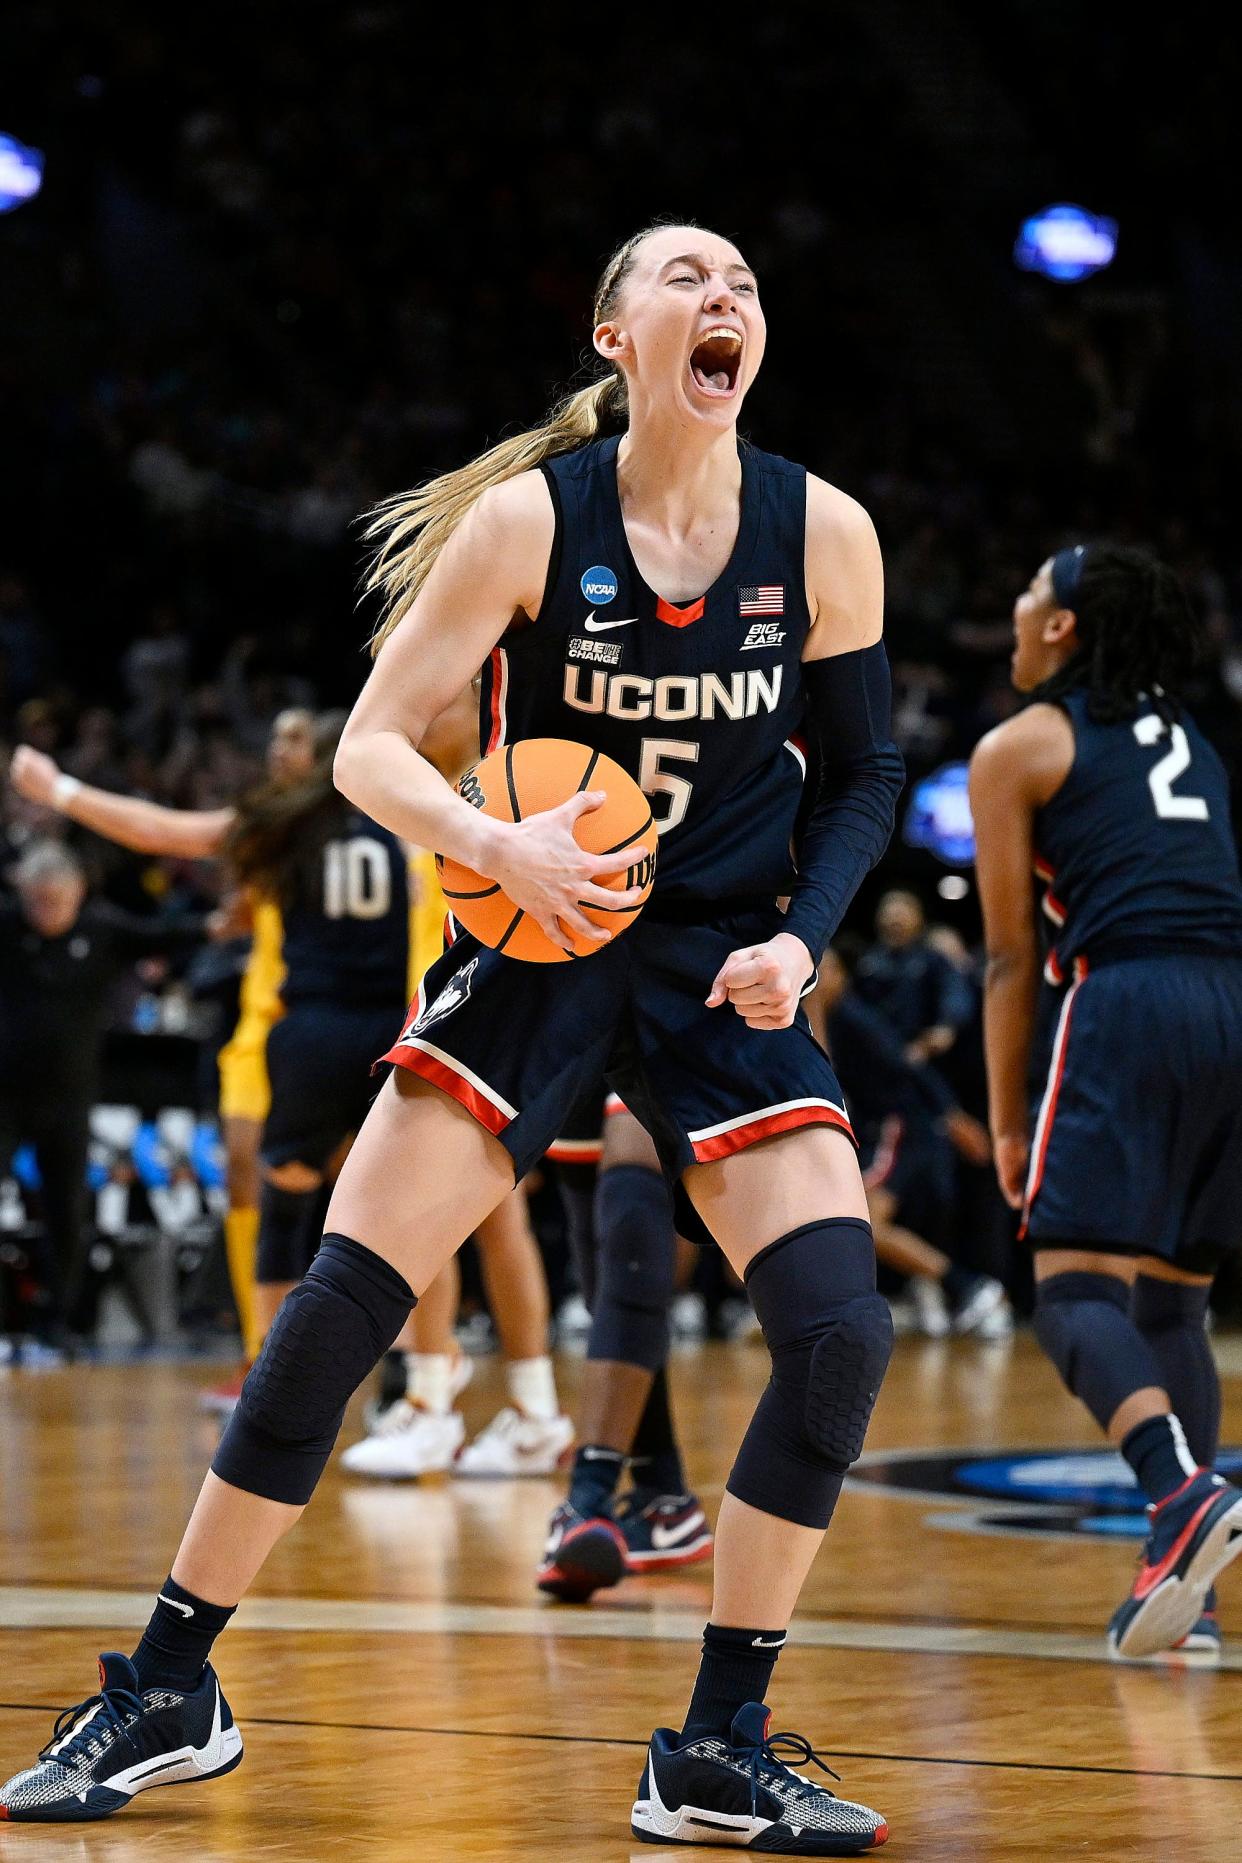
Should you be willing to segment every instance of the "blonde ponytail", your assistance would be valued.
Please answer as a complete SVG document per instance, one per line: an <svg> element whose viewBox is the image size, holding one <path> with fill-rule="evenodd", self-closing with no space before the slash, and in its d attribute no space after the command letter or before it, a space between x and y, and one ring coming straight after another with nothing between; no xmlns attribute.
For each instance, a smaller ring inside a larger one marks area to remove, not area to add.
<svg viewBox="0 0 1242 1863"><path fill-rule="evenodd" d="M382 595L386 611L370 642L373 657L412 606L442 547L478 498L491 487L537 467L547 459L589 443L602 432L624 420L626 404L625 384L614 374L570 394L555 407L541 426L501 442L463 467L443 474L411 492L398 494L373 508L364 536L369 543L382 539L366 576L364 591Z"/></svg>
<svg viewBox="0 0 1242 1863"><path fill-rule="evenodd" d="M626 421L627 399L624 378L617 372L562 399L540 426L502 442L465 466L442 475L411 492L396 495L372 508L364 538L379 543L364 583L364 592L380 594L385 613L370 642L373 657L411 608L441 548L482 492L563 453L584 445ZM672 219L655 221L624 242L611 256L598 283L592 312L595 327L612 317L640 246L652 234L674 225L702 232L694 223Z"/></svg>

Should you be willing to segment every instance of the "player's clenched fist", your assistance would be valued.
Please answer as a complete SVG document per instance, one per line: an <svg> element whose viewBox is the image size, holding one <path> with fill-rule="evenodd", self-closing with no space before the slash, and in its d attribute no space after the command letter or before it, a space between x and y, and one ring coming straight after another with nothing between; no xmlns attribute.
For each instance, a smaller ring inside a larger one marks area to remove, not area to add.
<svg viewBox="0 0 1242 1863"><path fill-rule="evenodd" d="M712 1008L730 1002L751 1028L773 1030L787 1027L792 1023L801 994L815 971L807 946L793 934L779 933L766 943L745 947L731 953L718 973L705 1002Z"/></svg>

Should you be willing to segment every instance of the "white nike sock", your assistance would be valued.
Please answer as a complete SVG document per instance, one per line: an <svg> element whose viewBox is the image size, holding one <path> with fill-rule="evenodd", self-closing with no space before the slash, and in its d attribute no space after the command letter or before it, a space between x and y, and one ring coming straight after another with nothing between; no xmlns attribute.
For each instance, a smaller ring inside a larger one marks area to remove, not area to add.
<svg viewBox="0 0 1242 1863"><path fill-rule="evenodd" d="M550 1422L560 1415L560 1410L552 1361L548 1355L538 1357L509 1361L506 1370L507 1383L511 1401L525 1416L541 1422Z"/></svg>
<svg viewBox="0 0 1242 1863"><path fill-rule="evenodd" d="M407 1396L409 1401L432 1414L440 1416L448 1415L453 1408L452 1377L454 1358L448 1354L407 1354Z"/></svg>

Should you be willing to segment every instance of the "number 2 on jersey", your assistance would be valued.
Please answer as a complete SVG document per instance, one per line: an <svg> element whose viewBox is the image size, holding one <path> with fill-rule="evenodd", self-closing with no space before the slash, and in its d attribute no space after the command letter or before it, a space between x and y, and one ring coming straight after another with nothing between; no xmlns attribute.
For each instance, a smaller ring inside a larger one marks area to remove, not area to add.
<svg viewBox="0 0 1242 1863"><path fill-rule="evenodd" d="M348 840L329 842L324 849L324 915L333 921L346 917L363 920L383 918L392 904L392 886L388 852L384 844L374 838L356 837Z"/></svg>
<svg viewBox="0 0 1242 1863"><path fill-rule="evenodd" d="M1172 746L1149 772L1148 781L1158 818L1205 821L1210 817L1206 799L1196 795L1174 795L1172 783L1190 767L1191 753L1184 728L1176 722L1166 725L1156 714L1150 713L1138 718L1133 727L1135 738L1146 748L1162 740L1167 728Z"/></svg>

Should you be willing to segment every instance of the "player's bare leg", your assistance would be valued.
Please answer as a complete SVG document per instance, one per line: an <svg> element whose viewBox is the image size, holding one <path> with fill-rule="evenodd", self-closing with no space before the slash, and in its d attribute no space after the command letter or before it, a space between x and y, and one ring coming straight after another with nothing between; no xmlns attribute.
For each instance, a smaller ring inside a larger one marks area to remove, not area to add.
<svg viewBox="0 0 1242 1863"><path fill-rule="evenodd" d="M808 1790L780 1771L780 1751L768 1746L770 1718L763 1701L799 1595L823 1537L848 1466L856 1457L892 1344L887 1305L875 1291L875 1261L866 1197L853 1146L842 1133L821 1125L802 1128L685 1172L685 1189L752 1297L774 1370L738 1453L718 1517L713 1601L698 1675L681 1730L656 1729L632 1812L632 1830L647 1841L704 1842L706 1828L729 1826L732 1841L760 1847L771 1812L784 1801L789 1824L817 1820L807 1848L825 1854L852 1853L884 1842L888 1826L870 1809ZM709 1779L764 1764L771 1793L766 1820L735 1797L728 1819L714 1810Z"/></svg>
<svg viewBox="0 0 1242 1863"><path fill-rule="evenodd" d="M260 1327L255 1310L255 1274L258 1238L260 1183L259 1148L262 1126L259 1120L231 1116L222 1121L222 1135L225 1151L228 1206L225 1221L226 1256L232 1293L237 1311L245 1361L252 1362L260 1347L267 1328Z"/></svg>
<svg viewBox="0 0 1242 1863"><path fill-rule="evenodd" d="M555 1472L572 1447L575 1426L561 1410L549 1345L550 1304L543 1260L530 1223L525 1191L521 1184L476 1228L475 1237L490 1308L505 1358L509 1402L457 1457L453 1472L470 1477L546 1476Z"/></svg>
<svg viewBox="0 0 1242 1863"><path fill-rule="evenodd" d="M501 1145L447 1096L409 1075L395 1072L379 1094L334 1190L326 1224L331 1234L366 1238L365 1248L393 1268L415 1295L427 1287L460 1246L463 1239L513 1188L512 1163ZM302 1506L281 1504L208 1474L172 1569L176 1582L214 1605L232 1606L251 1585L273 1547L300 1515ZM411 1223L406 1212L417 1209L418 1220Z"/></svg>
<svg viewBox="0 0 1242 1863"><path fill-rule="evenodd" d="M255 1286L260 1215L261 1172L259 1155L262 1121L232 1114L221 1121L221 1135L224 1148L227 1203L223 1224L226 1264L241 1337L242 1365L230 1378L201 1392L199 1407L222 1416L229 1415L237 1402L245 1372L261 1348L267 1326L260 1325L256 1309Z"/></svg>

